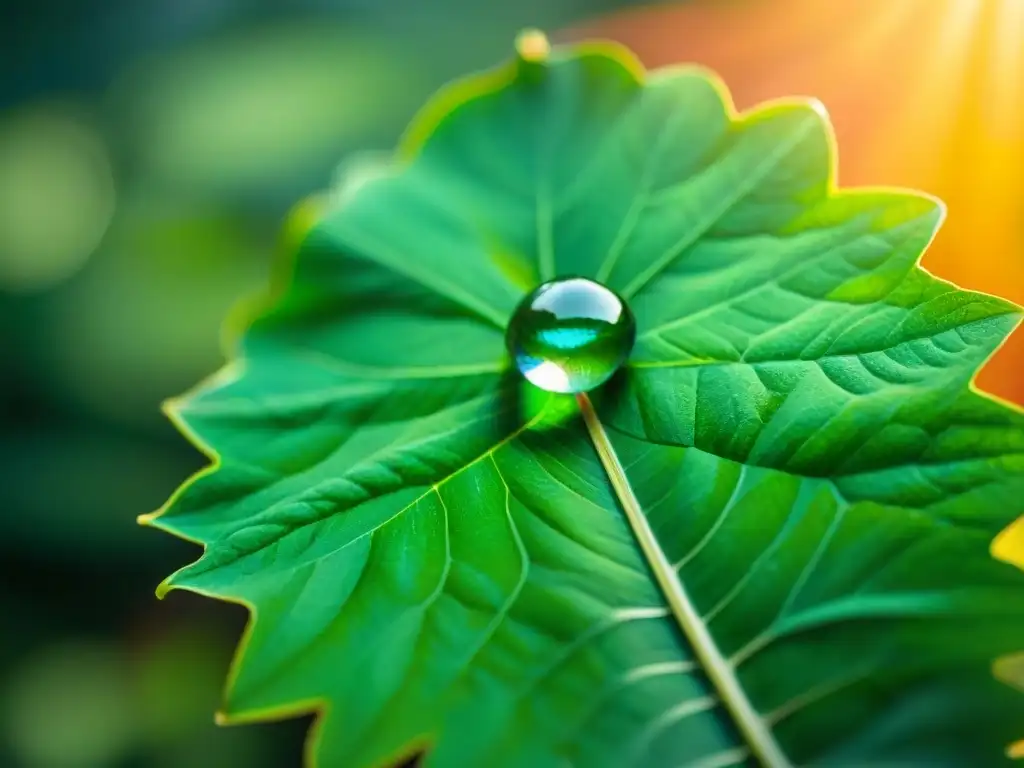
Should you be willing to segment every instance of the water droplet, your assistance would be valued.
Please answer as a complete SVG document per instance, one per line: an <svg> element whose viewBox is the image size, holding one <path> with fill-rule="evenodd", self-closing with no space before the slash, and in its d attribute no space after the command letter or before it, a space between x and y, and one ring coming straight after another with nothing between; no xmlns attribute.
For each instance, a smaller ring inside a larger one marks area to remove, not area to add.
<svg viewBox="0 0 1024 768"><path fill-rule="evenodd" d="M584 278L570 277L543 283L524 298L513 315L507 330L507 345L518 369L531 383L545 390L562 393L586 392L607 381L626 360L634 344L636 331L633 314L621 298L604 286Z"/></svg>

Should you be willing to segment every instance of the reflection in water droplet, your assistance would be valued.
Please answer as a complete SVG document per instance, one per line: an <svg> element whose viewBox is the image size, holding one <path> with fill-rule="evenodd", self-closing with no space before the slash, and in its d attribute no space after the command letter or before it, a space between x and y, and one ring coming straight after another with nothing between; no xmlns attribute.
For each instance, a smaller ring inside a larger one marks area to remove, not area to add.
<svg viewBox="0 0 1024 768"><path fill-rule="evenodd" d="M534 385L551 392L572 393L588 391L607 381L626 360L634 344L636 332L634 317L626 304L610 289L587 279L573 277L555 280L541 285L525 297L516 310L507 329L507 344L519 371Z"/></svg>

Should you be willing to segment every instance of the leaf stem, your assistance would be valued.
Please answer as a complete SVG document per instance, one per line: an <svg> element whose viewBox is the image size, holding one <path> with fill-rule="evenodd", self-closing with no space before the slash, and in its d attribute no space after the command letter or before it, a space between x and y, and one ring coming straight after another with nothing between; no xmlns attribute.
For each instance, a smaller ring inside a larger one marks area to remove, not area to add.
<svg viewBox="0 0 1024 768"><path fill-rule="evenodd" d="M578 393L577 400L585 423L596 450L639 544L662 590L666 600L697 657L754 756L767 768L785 768L791 764L776 741L770 729L748 699L736 676L733 668L721 653L687 593L680 579L660 546L632 488L603 426L586 394Z"/></svg>

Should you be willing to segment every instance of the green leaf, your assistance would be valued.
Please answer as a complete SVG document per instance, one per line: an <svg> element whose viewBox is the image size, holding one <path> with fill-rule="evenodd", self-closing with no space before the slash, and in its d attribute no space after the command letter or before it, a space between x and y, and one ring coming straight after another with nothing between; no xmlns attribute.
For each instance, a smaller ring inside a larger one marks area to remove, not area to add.
<svg viewBox="0 0 1024 768"><path fill-rule="evenodd" d="M836 191L832 132L819 105L781 101L738 116L715 78L692 67L644 73L626 50L598 43L544 52L540 38L526 38L515 61L446 90L416 119L393 163L353 166L299 250L290 275L244 334L235 359L221 374L170 406L172 417L215 464L186 485L150 524L205 545L203 556L164 583L250 606L254 618L233 669L222 716L227 721L257 720L318 709L309 752L322 766L377 766L425 748L429 766L736 766L752 764L998 765L1007 744L1024 734L1024 696L993 679L992 660L1024 648L1024 573L989 556L990 541L1024 509L1024 414L972 390L972 377L1020 319L1016 306L941 282L916 265L943 216L939 202L907 191ZM638 341L629 366L593 399L542 398L509 370L502 331L519 298L540 280L570 273L599 279L626 296L638 317Z"/></svg>

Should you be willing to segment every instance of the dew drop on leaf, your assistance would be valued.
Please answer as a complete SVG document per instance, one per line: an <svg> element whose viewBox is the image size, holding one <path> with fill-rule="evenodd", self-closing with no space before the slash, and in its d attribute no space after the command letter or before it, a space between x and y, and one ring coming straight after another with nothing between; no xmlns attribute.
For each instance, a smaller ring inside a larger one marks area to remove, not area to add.
<svg viewBox="0 0 1024 768"><path fill-rule="evenodd" d="M586 392L607 381L627 359L635 341L636 329L634 316L624 301L609 288L584 278L568 277L541 284L522 300L512 317L506 333L507 345L518 369L531 383L544 390L562 393Z"/></svg>

